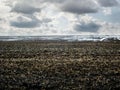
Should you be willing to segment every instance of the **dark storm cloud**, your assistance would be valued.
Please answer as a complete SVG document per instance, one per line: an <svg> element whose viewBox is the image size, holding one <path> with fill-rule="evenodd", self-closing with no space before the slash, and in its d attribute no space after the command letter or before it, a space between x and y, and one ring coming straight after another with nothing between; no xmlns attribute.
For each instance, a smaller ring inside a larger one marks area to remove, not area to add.
<svg viewBox="0 0 120 90"><path fill-rule="evenodd" d="M48 2L57 6L59 6L57 7L61 9L60 10L64 11L62 12L67 12L75 14L83 14L96 13L101 9L99 8L105 7L109 7L118 6L119 4L118 0L41 0L44 2Z"/></svg>
<svg viewBox="0 0 120 90"><path fill-rule="evenodd" d="M31 20L26 20L25 17L20 16L16 18L18 19L17 20L11 21L10 24L11 26L19 28L34 28L38 26L40 26L38 25L42 22L40 21L35 17L34 16L32 17L26 17Z"/></svg>
<svg viewBox="0 0 120 90"><path fill-rule="evenodd" d="M48 18L44 18L43 20L42 18L42 23L48 23L52 21L52 20Z"/></svg>
<svg viewBox="0 0 120 90"><path fill-rule="evenodd" d="M11 12L21 13L26 14L32 14L36 12L40 12L41 11L40 8L37 8L31 5L23 3L17 3L17 5L16 3L14 7L13 5Z"/></svg>
<svg viewBox="0 0 120 90"><path fill-rule="evenodd" d="M98 0L98 4L99 2L101 6L108 7L117 6L118 4L117 0Z"/></svg>
<svg viewBox="0 0 120 90"><path fill-rule="evenodd" d="M60 8L63 12L67 12L75 14L81 14L92 13L96 13L98 10L98 5L93 1L95 0L74 0L76 1L72 0L45 0L42 2L48 2L57 6L59 7L57 8Z"/></svg>
<svg viewBox="0 0 120 90"><path fill-rule="evenodd" d="M1 21L2 21L1 17L0 20Z"/></svg>
<svg viewBox="0 0 120 90"><path fill-rule="evenodd" d="M77 31L82 32L97 32L101 26L101 25L94 23L95 22L85 23L84 22L76 25L75 25L74 29Z"/></svg>
<svg viewBox="0 0 120 90"><path fill-rule="evenodd" d="M47 2L56 3L62 3L66 1L64 0L43 0L43 2Z"/></svg>
<svg viewBox="0 0 120 90"><path fill-rule="evenodd" d="M32 1L33 2L35 1L33 0L27 1L21 1L20 3L20 1L15 4L12 8L12 12L22 13L27 14L32 14L36 12L40 12L41 10L41 8L38 8L42 5L44 4L42 3L46 3L50 4L50 3L55 5L59 8L64 12L67 12L75 14L84 14L91 13L95 13L99 11L99 7L100 8L98 4L99 4L102 6L100 7L110 7L118 5L118 4L117 0L108 0L110 1L106 0L76 0L77 1L71 0L42 0L38 1L36 0L37 5L36 3L36 5L32 5L32 4L30 1ZM94 1L96 1L99 3L97 4L96 2Z"/></svg>
<svg viewBox="0 0 120 90"><path fill-rule="evenodd" d="M97 7L96 3L91 0L81 0L73 1L75 0L70 0L65 2L60 6L61 10L62 10L66 12L74 13L79 14L93 13L96 13L98 11L98 7Z"/></svg>
<svg viewBox="0 0 120 90"><path fill-rule="evenodd" d="M56 5L56 2L59 7L63 12L67 12L75 14L81 14L94 13L98 12L100 8L105 7L110 7L117 6L119 4L117 0L74 0L76 1L72 0L45 0L42 2L49 2ZM101 5L100 7L98 6Z"/></svg>
<svg viewBox="0 0 120 90"><path fill-rule="evenodd" d="M36 12L40 12L41 10L42 9L38 7L42 6L45 3L51 4L50 3L55 5L59 8L64 12L67 12L75 14L81 14L94 13L98 12L101 7L109 7L118 5L118 4L117 0L74 0L76 1L72 0L37 0L39 1L35 0L25 0L20 1L16 1L18 2L12 7L12 12L22 13L27 14L32 14ZM32 3L33 3L36 2L36 4L32 5ZM102 6L100 7L99 6L99 5L98 4L100 4ZM96 1L97 2L99 3L97 4Z"/></svg>
<svg viewBox="0 0 120 90"><path fill-rule="evenodd" d="M41 20L38 19L34 16L30 15L24 16L25 15L21 16L20 16L15 19L15 20L10 21L10 25L14 27L21 28L34 28L39 27L43 24L47 24L52 21L52 20L48 18L44 18Z"/></svg>
<svg viewBox="0 0 120 90"><path fill-rule="evenodd" d="M71 6L73 7L69 6L64 6L63 5L62 10L67 12L79 14L92 13L96 13L97 11L97 9L91 9L88 7L81 7L81 8L78 6Z"/></svg>

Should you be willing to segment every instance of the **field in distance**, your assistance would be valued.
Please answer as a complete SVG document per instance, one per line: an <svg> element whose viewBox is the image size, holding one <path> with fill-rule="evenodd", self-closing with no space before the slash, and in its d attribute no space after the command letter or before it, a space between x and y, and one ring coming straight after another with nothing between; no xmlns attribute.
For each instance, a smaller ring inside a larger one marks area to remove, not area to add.
<svg viewBox="0 0 120 90"><path fill-rule="evenodd" d="M10 41L12 42L6 41L1 41L0 44L0 89L3 90L15 89L22 90L27 90L25 89L32 90L111 90L120 89L120 42L90 42L80 42L52 41Z"/></svg>

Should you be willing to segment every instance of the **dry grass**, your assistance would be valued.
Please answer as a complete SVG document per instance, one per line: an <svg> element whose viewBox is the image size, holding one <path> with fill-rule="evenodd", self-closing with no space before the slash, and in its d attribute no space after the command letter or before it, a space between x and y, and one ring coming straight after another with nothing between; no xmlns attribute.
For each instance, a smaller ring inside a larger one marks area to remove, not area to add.
<svg viewBox="0 0 120 90"><path fill-rule="evenodd" d="M24 90L28 89L33 90L109 90L120 89L120 42L55 42L47 41L49 42L39 41L34 41L22 42L18 41L20 42L0 42L0 86L1 90L4 89L8 89L6 90L13 89Z"/></svg>

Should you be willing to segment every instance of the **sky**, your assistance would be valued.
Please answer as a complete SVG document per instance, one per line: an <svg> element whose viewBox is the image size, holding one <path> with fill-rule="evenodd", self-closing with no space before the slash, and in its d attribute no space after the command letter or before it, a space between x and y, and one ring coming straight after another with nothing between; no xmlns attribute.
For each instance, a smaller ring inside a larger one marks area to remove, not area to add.
<svg viewBox="0 0 120 90"><path fill-rule="evenodd" d="M120 0L0 0L0 36L31 36L50 35L120 35Z"/></svg>

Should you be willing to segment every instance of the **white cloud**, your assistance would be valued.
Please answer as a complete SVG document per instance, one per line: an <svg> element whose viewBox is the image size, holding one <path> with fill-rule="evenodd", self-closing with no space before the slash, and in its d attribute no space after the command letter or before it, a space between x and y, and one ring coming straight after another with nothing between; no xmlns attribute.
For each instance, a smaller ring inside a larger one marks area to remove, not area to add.
<svg viewBox="0 0 120 90"><path fill-rule="evenodd" d="M99 30L98 34L101 35L120 35L120 24L114 23L116 24L105 22L100 23L102 24L102 28Z"/></svg>
<svg viewBox="0 0 120 90"><path fill-rule="evenodd" d="M98 19L94 17L90 17L91 14L95 14L94 15L99 12L100 13L105 13L103 14L108 15L111 17L108 19L119 21L119 10L116 10L116 12L113 8L112 10L113 6L117 6L119 4L115 3L119 0L100 0L102 1L96 0L75 0L77 1L71 0L0 0L0 35L34 35L53 34L57 35L62 34L108 34L120 34L119 29L120 29L119 24L114 23L105 21L103 20L102 22L98 17ZM97 15L103 18L103 16L100 16L100 14ZM75 30L75 25L77 28L77 30ZM100 12L100 10L103 10L103 12ZM114 10L115 12L112 11Z"/></svg>
<svg viewBox="0 0 120 90"><path fill-rule="evenodd" d="M103 8L103 13L106 15L111 15L112 13L112 12L111 8Z"/></svg>

